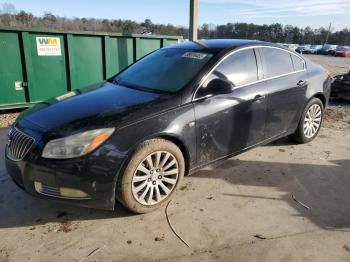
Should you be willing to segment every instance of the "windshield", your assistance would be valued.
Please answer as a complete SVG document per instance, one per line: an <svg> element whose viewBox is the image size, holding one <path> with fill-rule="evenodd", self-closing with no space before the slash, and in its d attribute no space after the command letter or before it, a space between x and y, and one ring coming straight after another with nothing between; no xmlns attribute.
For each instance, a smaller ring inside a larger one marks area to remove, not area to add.
<svg viewBox="0 0 350 262"><path fill-rule="evenodd" d="M167 48L163 49L160 49L140 60L119 74L114 80L123 85L136 88L147 89L156 91L173 93L178 91L183 88L186 84L194 78L194 77L213 56L213 54L211 53L198 52L193 50L180 49L176 48Z"/></svg>

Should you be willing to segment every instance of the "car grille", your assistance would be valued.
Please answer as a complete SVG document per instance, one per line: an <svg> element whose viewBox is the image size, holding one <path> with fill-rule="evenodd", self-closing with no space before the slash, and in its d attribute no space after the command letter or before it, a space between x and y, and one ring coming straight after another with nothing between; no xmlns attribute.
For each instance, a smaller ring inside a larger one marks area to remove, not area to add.
<svg viewBox="0 0 350 262"><path fill-rule="evenodd" d="M28 135L20 131L13 127L10 131L9 133L9 137L8 148L7 153L10 158L14 160L22 160L26 155L34 144L34 139Z"/></svg>

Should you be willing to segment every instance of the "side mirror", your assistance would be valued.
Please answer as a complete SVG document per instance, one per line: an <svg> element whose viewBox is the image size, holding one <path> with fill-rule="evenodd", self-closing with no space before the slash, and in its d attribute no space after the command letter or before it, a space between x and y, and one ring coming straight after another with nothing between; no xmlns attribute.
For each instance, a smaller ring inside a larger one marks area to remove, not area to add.
<svg viewBox="0 0 350 262"><path fill-rule="evenodd" d="M214 95L227 94L231 93L233 89L233 85L230 81L218 78L211 80L208 84L206 88L206 93L209 95Z"/></svg>

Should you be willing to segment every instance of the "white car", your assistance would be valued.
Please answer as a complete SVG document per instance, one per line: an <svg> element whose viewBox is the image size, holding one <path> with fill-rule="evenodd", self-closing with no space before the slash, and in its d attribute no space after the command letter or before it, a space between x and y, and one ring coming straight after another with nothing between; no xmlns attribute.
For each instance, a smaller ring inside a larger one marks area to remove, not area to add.
<svg viewBox="0 0 350 262"><path fill-rule="evenodd" d="M301 54L304 53L308 53L309 50L311 45L307 44L305 45L299 45L295 50L296 52Z"/></svg>
<svg viewBox="0 0 350 262"><path fill-rule="evenodd" d="M307 51L308 53L313 54L317 54L317 50L318 52L322 47L322 45L311 45L309 49Z"/></svg>

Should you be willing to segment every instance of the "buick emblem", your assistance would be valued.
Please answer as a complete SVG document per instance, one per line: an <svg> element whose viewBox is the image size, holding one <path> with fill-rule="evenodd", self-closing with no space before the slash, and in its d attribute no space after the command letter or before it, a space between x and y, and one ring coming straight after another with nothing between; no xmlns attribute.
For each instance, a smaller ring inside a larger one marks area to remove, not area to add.
<svg viewBox="0 0 350 262"><path fill-rule="evenodd" d="M10 147L11 139L9 138L6 145L9 147Z"/></svg>
<svg viewBox="0 0 350 262"><path fill-rule="evenodd" d="M6 144L9 148L10 146L10 144L12 140L11 139L12 128L8 134L8 139Z"/></svg>

